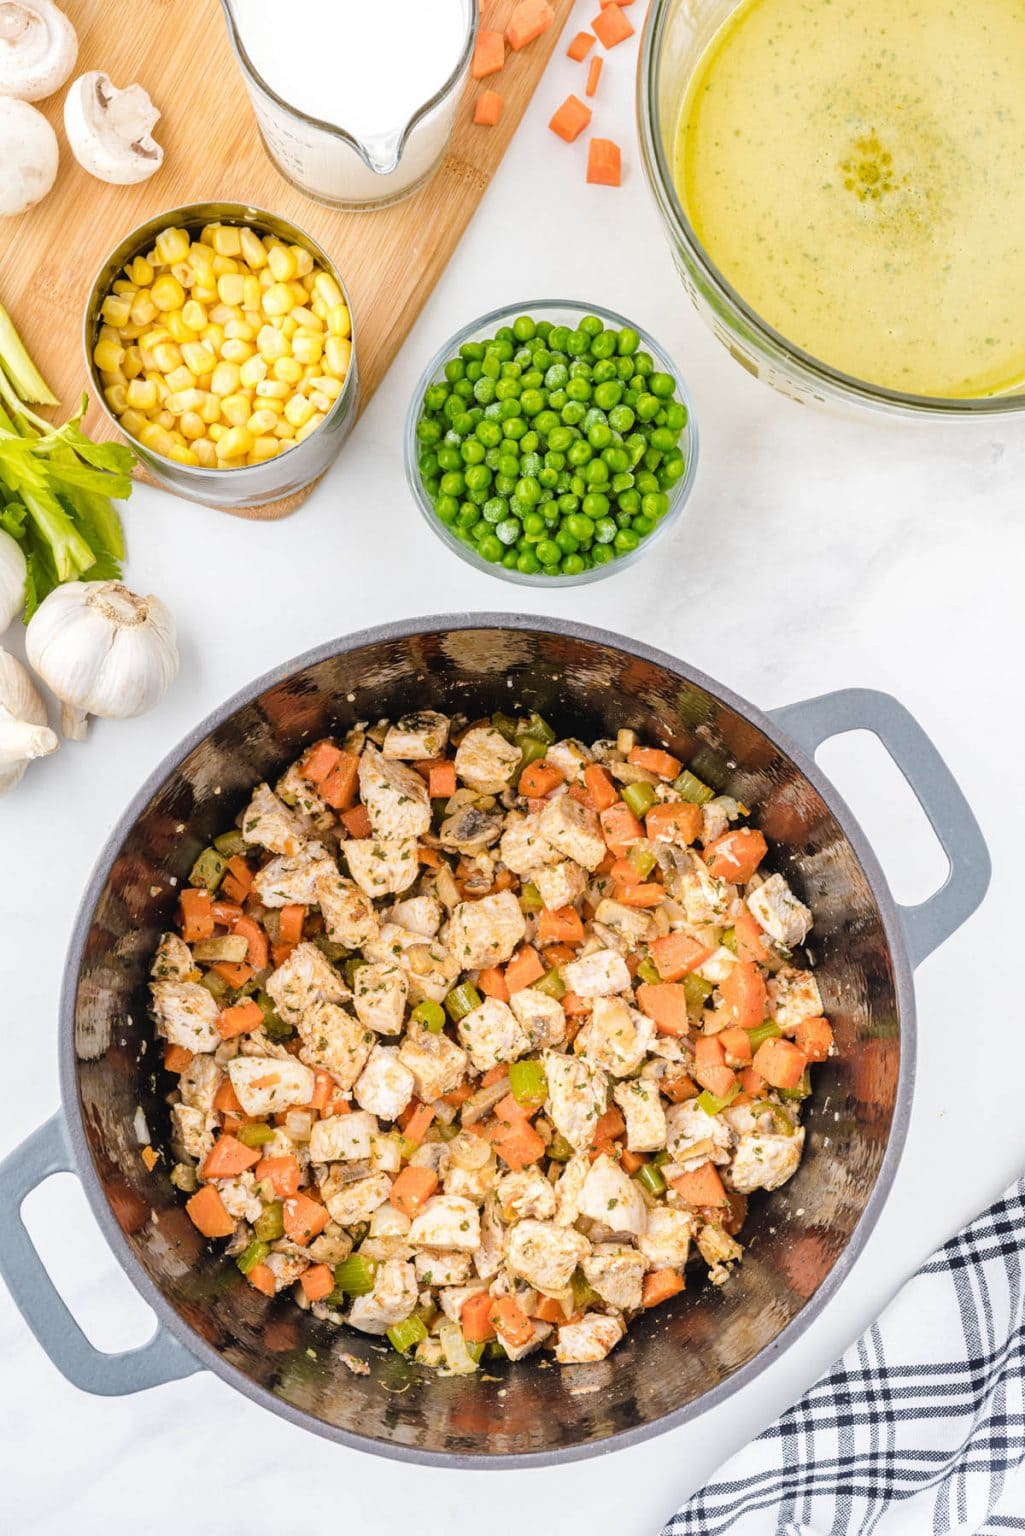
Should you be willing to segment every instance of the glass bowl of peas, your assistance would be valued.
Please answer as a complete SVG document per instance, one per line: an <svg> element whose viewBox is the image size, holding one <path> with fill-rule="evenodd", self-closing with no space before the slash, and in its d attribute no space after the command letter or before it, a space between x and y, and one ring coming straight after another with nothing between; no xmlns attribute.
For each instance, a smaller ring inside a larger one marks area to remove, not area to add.
<svg viewBox="0 0 1025 1536"><path fill-rule="evenodd" d="M405 462L410 487L428 524L448 547L476 568L524 585L582 584L609 576L649 551L674 526L692 490L698 458L698 436L688 390L673 362L651 336L615 311L570 300L542 300L506 306L472 321L449 340L426 367L414 394L406 421Z"/></svg>

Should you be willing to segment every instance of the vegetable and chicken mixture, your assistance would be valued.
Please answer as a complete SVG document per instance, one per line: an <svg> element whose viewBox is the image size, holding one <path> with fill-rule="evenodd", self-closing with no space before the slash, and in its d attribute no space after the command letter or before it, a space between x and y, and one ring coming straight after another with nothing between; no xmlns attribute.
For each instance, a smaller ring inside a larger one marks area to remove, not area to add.
<svg viewBox="0 0 1025 1536"><path fill-rule="evenodd" d="M541 1347L563 1365L604 1359L635 1316L682 1291L693 1247L718 1285L740 1259L747 1195L788 1181L801 1160L810 1066L834 1049L815 976L794 961L812 918L780 874L763 871L768 845L737 800L717 794L667 751L639 743L630 729L590 745L557 736L538 714L465 722L426 710L310 746L274 786L260 784L237 824L200 855L180 899L181 933L165 933L152 966L152 1011L172 1075L173 1180L203 1236L225 1240L247 1282L270 1297L285 1290L319 1318L387 1338L424 1366L472 1372L483 1354L518 1359Z"/></svg>

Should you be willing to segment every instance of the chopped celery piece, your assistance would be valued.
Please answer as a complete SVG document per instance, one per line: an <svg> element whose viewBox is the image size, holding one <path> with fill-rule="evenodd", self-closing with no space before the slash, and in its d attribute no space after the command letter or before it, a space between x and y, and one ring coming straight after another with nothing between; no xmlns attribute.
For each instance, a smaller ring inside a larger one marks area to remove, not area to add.
<svg viewBox="0 0 1025 1536"><path fill-rule="evenodd" d="M547 1154L550 1159L559 1162L567 1162L574 1156L574 1149L567 1139L559 1133L554 1136L547 1149Z"/></svg>
<svg viewBox="0 0 1025 1536"><path fill-rule="evenodd" d="M248 1275L256 1266L264 1261L271 1251L269 1242L255 1237L236 1258L236 1265L243 1275Z"/></svg>
<svg viewBox="0 0 1025 1536"><path fill-rule="evenodd" d="M526 1059L511 1063L509 1067L509 1079L511 1091L518 1104L525 1106L541 1107L547 1097L548 1087L547 1079L540 1061L533 1059Z"/></svg>
<svg viewBox="0 0 1025 1536"><path fill-rule="evenodd" d="M699 1015L707 999L713 991L713 985L709 982L693 973L684 976L683 985L689 1015L695 1016Z"/></svg>
<svg viewBox="0 0 1025 1536"><path fill-rule="evenodd" d="M558 968L553 968L531 985L533 989L542 992L558 1001L565 996L567 989Z"/></svg>
<svg viewBox="0 0 1025 1536"><path fill-rule="evenodd" d="M415 1315L410 1315L408 1318L386 1330L387 1336L394 1349L401 1354L407 1354L428 1335L428 1330L423 1321Z"/></svg>
<svg viewBox="0 0 1025 1536"><path fill-rule="evenodd" d="M493 1360L503 1360L508 1358L506 1351L500 1340L496 1338L488 1341L485 1345L484 1350L484 1355L486 1359Z"/></svg>
<svg viewBox="0 0 1025 1536"><path fill-rule="evenodd" d="M784 1135L793 1136L795 1128L794 1123L781 1106L770 1100L757 1100L750 1106L752 1115L758 1116L767 1112L771 1114L778 1130Z"/></svg>
<svg viewBox="0 0 1025 1536"><path fill-rule="evenodd" d="M173 1186L184 1193L191 1194L198 1188L198 1180L195 1166L190 1163L176 1163L170 1171L169 1178Z"/></svg>
<svg viewBox="0 0 1025 1536"><path fill-rule="evenodd" d="M263 1210L253 1223L253 1230L257 1237L264 1241L271 1242L279 1239L284 1235L283 1204L280 1200L274 1200L265 1206Z"/></svg>
<svg viewBox="0 0 1025 1536"><path fill-rule="evenodd" d="M782 1032L778 1025L772 1021L765 1021L761 1025L747 1031L753 1054L765 1040L781 1037Z"/></svg>
<svg viewBox="0 0 1025 1536"><path fill-rule="evenodd" d="M656 1167L660 1167L664 1166L672 1161L672 1157L668 1150L664 1148L654 1153L650 1163Z"/></svg>
<svg viewBox="0 0 1025 1536"><path fill-rule="evenodd" d="M521 889L519 901L521 909L525 912L538 911L543 909L544 903L538 888L533 882L527 882Z"/></svg>
<svg viewBox="0 0 1025 1536"><path fill-rule="evenodd" d="M737 938L735 928L730 927L722 934L721 941L722 946L734 954L737 954Z"/></svg>
<svg viewBox="0 0 1025 1536"><path fill-rule="evenodd" d="M466 1351L475 1364L479 1363L484 1353L485 1345L485 1341L466 1341Z"/></svg>
<svg viewBox="0 0 1025 1536"><path fill-rule="evenodd" d="M427 999L419 1003L412 1011L411 1022L425 1028L435 1034L441 1033L446 1023L445 1011L440 1004L432 1000Z"/></svg>
<svg viewBox="0 0 1025 1536"><path fill-rule="evenodd" d="M695 1107L711 1117L717 1115L731 1103L739 1091L739 1084L735 1081L725 1096L718 1096L705 1089L695 1099Z"/></svg>
<svg viewBox="0 0 1025 1536"><path fill-rule="evenodd" d="M673 788L686 800L699 805L703 805L714 799L715 791L685 768L673 783Z"/></svg>
<svg viewBox="0 0 1025 1536"><path fill-rule="evenodd" d="M225 979L216 972L211 971L204 974L201 978L200 984L205 988L218 1003L225 1002L233 990Z"/></svg>
<svg viewBox="0 0 1025 1536"><path fill-rule="evenodd" d="M294 1026L280 1018L275 1009L272 1001L266 992L258 991L255 999L261 1009L263 1016L263 1028L270 1039L278 1040L290 1038L294 1033Z"/></svg>
<svg viewBox="0 0 1025 1536"><path fill-rule="evenodd" d="M548 723L536 712L532 712L526 724L519 727L516 732L516 743L522 746L523 738L538 740L546 747L554 743L557 738L556 733Z"/></svg>
<svg viewBox="0 0 1025 1536"><path fill-rule="evenodd" d="M375 1261L358 1253L353 1253L342 1263L336 1267L334 1272L335 1288L340 1292L351 1295L365 1295L371 1293L374 1288L377 1266Z"/></svg>
<svg viewBox="0 0 1025 1536"><path fill-rule="evenodd" d="M317 934L312 941L332 964L336 964L346 959L350 953L347 947L330 939L324 934Z"/></svg>
<svg viewBox="0 0 1025 1536"><path fill-rule="evenodd" d="M195 861L190 874L190 884L197 887L204 887L211 892L215 892L220 884L226 869L226 860L216 848L212 846L205 849Z"/></svg>
<svg viewBox="0 0 1025 1536"><path fill-rule="evenodd" d="M28 403L55 406L60 403L46 383L29 354L11 318L5 309L0 304L0 364L13 386L20 401Z"/></svg>
<svg viewBox="0 0 1025 1536"><path fill-rule="evenodd" d="M226 860L237 856L244 856L249 850L241 831L234 829L217 836L213 841L213 846L218 853L223 856Z"/></svg>
<svg viewBox="0 0 1025 1536"><path fill-rule="evenodd" d="M519 725L515 719L501 712L496 712L491 718L491 724L508 742L513 743Z"/></svg>
<svg viewBox="0 0 1025 1536"><path fill-rule="evenodd" d="M368 963L366 960L358 956L352 956L345 961L343 969L346 982L350 989L354 986L356 973Z"/></svg>
<svg viewBox="0 0 1025 1536"><path fill-rule="evenodd" d="M621 792L624 801L632 813L639 819L643 819L656 801L656 793L654 788L650 783L644 782L625 784Z"/></svg>
<svg viewBox="0 0 1025 1536"><path fill-rule="evenodd" d="M403 1162L409 1162L412 1157L419 1147L420 1143L411 1140L401 1135L398 1139L400 1157Z"/></svg>
<svg viewBox="0 0 1025 1536"><path fill-rule="evenodd" d="M812 1088L810 1073L806 1069L799 1084L792 1088L782 1088L777 1090L782 1098L790 1100L803 1100L811 1094Z"/></svg>
<svg viewBox="0 0 1025 1536"><path fill-rule="evenodd" d="M456 1023L482 1004L482 998L476 987L469 983L464 983L451 990L445 998L445 1007L450 1019Z"/></svg>
<svg viewBox="0 0 1025 1536"><path fill-rule="evenodd" d="M661 976L657 967L651 957L647 955L638 966L637 975L640 980L649 984L661 984Z"/></svg>
<svg viewBox="0 0 1025 1536"><path fill-rule="evenodd" d="M657 865L657 859L652 850L641 843L635 843L628 849L627 858L642 880L646 878Z"/></svg>
<svg viewBox="0 0 1025 1536"><path fill-rule="evenodd" d="M275 1133L274 1128L267 1124L258 1122L240 1126L236 1138L244 1145L250 1148L256 1148L264 1145L273 1140Z"/></svg>
<svg viewBox="0 0 1025 1536"><path fill-rule="evenodd" d="M441 1122L436 1122L434 1129L436 1134L439 1139L445 1142L454 1140L460 1132L460 1128L454 1120L451 1124L445 1124Z"/></svg>
<svg viewBox="0 0 1025 1536"><path fill-rule="evenodd" d="M636 1180L641 1184L654 1196L658 1196L665 1192L667 1187L666 1182L658 1167L653 1163L647 1163L638 1170L635 1176Z"/></svg>
<svg viewBox="0 0 1025 1536"><path fill-rule="evenodd" d="M574 1272L571 1279L571 1286L575 1311L585 1311L589 1306L599 1306L603 1305L601 1296L592 1288L582 1271L578 1268Z"/></svg>
<svg viewBox="0 0 1025 1536"><path fill-rule="evenodd" d="M547 743L534 737L522 735L517 736L515 744L520 747L521 759L517 774L517 783L524 770L532 763L544 758L547 752Z"/></svg>

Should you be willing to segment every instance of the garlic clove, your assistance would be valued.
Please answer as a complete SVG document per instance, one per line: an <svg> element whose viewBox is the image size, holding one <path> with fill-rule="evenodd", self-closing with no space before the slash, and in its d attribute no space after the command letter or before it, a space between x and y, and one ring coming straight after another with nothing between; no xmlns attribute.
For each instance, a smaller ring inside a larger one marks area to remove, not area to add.
<svg viewBox="0 0 1025 1536"><path fill-rule="evenodd" d="M27 568L25 557L18 542L4 530L0 530L0 635L6 630L21 610L24 603Z"/></svg>
<svg viewBox="0 0 1025 1536"><path fill-rule="evenodd" d="M0 648L0 796L6 793L20 781L30 761L51 754L59 745L58 737L47 725L46 708L27 670L14 656Z"/></svg>

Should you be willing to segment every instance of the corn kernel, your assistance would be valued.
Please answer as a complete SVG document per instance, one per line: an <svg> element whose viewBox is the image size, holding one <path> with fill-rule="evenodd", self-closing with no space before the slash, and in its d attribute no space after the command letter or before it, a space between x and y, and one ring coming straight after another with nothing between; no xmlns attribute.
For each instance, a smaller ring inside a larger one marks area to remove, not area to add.
<svg viewBox="0 0 1025 1536"><path fill-rule="evenodd" d="M182 314L182 319L190 330L199 334L209 322L208 314L202 303L190 298L183 307Z"/></svg>
<svg viewBox="0 0 1025 1536"><path fill-rule="evenodd" d="M255 355L256 349L252 343L247 341L228 338L223 344L221 350L222 359L239 364L243 363Z"/></svg>
<svg viewBox="0 0 1025 1536"><path fill-rule="evenodd" d="M334 336L345 339L351 337L351 315L347 306L343 303L331 307L328 313L328 330Z"/></svg>
<svg viewBox="0 0 1025 1536"><path fill-rule="evenodd" d="M207 305L215 303L218 297L215 281L211 277L211 281L193 283L191 290L191 296L200 303Z"/></svg>
<svg viewBox="0 0 1025 1536"><path fill-rule="evenodd" d="M214 444L206 437L193 441L192 448L200 464L205 468L215 468L217 464L216 449Z"/></svg>
<svg viewBox="0 0 1025 1536"><path fill-rule="evenodd" d="M290 314L279 320L278 324L282 335L290 342L298 330L298 324L291 318Z"/></svg>
<svg viewBox="0 0 1025 1536"><path fill-rule="evenodd" d="M324 348L324 358L325 368L328 373L342 381L346 376L350 365L352 352L351 343L346 339L333 335L329 336Z"/></svg>
<svg viewBox="0 0 1025 1536"><path fill-rule="evenodd" d="M195 333L185 324L181 311L173 311L167 317L167 327L171 338L179 344L192 339Z"/></svg>
<svg viewBox="0 0 1025 1536"><path fill-rule="evenodd" d="M241 252L240 231L236 226L213 226L212 246L217 255L231 257L237 257Z"/></svg>
<svg viewBox="0 0 1025 1536"><path fill-rule="evenodd" d="M200 462L198 457L193 450L186 446L174 443L167 453L168 457L179 463L192 466L198 466Z"/></svg>
<svg viewBox="0 0 1025 1536"><path fill-rule="evenodd" d="M272 433L279 419L275 413L265 408L260 408L253 411L244 423L254 438Z"/></svg>
<svg viewBox="0 0 1025 1536"><path fill-rule="evenodd" d="M139 432L145 423L145 416L140 412L130 408L121 414L120 425L125 432L134 437L138 437Z"/></svg>
<svg viewBox="0 0 1025 1536"><path fill-rule="evenodd" d="M301 278L302 284L308 295L312 297L315 274L312 270Z"/></svg>
<svg viewBox="0 0 1025 1536"><path fill-rule="evenodd" d="M212 262L211 270L215 279L219 280L221 276L239 274L241 270L238 262L231 257L220 255L215 255Z"/></svg>
<svg viewBox="0 0 1025 1536"><path fill-rule="evenodd" d="M197 409L183 411L179 420L179 428L185 438L190 441L201 438L205 435L205 424ZM200 396L200 404L202 401L202 392L197 392Z"/></svg>
<svg viewBox="0 0 1025 1536"><path fill-rule="evenodd" d="M198 241L193 241L190 245L188 255L189 262L197 273L204 270L212 271L212 265L214 258L214 253L210 244L203 237Z"/></svg>
<svg viewBox="0 0 1025 1536"><path fill-rule="evenodd" d="M143 256L139 255L125 268L126 275L134 283L137 288L145 288L152 284L155 275L153 267Z"/></svg>
<svg viewBox="0 0 1025 1536"><path fill-rule="evenodd" d="M252 356L240 365L240 382L243 388L253 388L267 376L268 370L268 364L262 356Z"/></svg>
<svg viewBox="0 0 1025 1536"><path fill-rule="evenodd" d="M210 310L210 321L222 327L233 321L245 322L244 314L240 306L219 303Z"/></svg>
<svg viewBox="0 0 1025 1536"><path fill-rule="evenodd" d="M289 350L287 340L278 329L268 324L261 327L257 337L257 347L261 356L269 363L287 355Z"/></svg>
<svg viewBox="0 0 1025 1536"><path fill-rule="evenodd" d="M274 378L292 385L298 384L302 377L302 364L294 357L283 357L274 362L271 371Z"/></svg>
<svg viewBox="0 0 1025 1536"><path fill-rule="evenodd" d="M205 393L194 387L175 392L168 395L165 403L167 408L173 415L181 417L188 413L197 414L204 401ZM202 435L202 422L200 418L200 431L197 435Z"/></svg>
<svg viewBox="0 0 1025 1536"><path fill-rule="evenodd" d="M292 393L291 387L285 382L276 380L266 379L256 385L255 393L258 398L272 398L283 401L287 399Z"/></svg>
<svg viewBox="0 0 1025 1536"><path fill-rule="evenodd" d="M325 418L323 413L316 413L301 427L297 430L295 435L297 443L304 441L321 425Z"/></svg>
<svg viewBox="0 0 1025 1536"><path fill-rule="evenodd" d="M273 245L268 252L268 263L276 283L286 283L297 275L297 263L295 255L292 249L283 245Z"/></svg>
<svg viewBox="0 0 1025 1536"><path fill-rule="evenodd" d="M109 408L119 417L128 407L127 386L121 383L117 383L105 389L104 396Z"/></svg>
<svg viewBox="0 0 1025 1536"><path fill-rule="evenodd" d="M105 388L113 387L117 385L127 383L127 377L121 368L110 370L99 369L99 374L101 385Z"/></svg>
<svg viewBox="0 0 1025 1536"><path fill-rule="evenodd" d="M131 298L111 294L105 299L101 308L101 314L103 318L109 325L120 328L129 322L132 304Z"/></svg>
<svg viewBox="0 0 1025 1536"><path fill-rule="evenodd" d="M324 329L323 321L309 308L298 306L290 312L290 318L295 321L299 328L319 333Z"/></svg>
<svg viewBox="0 0 1025 1536"><path fill-rule="evenodd" d="M146 325L154 319L158 312L148 290L146 290L137 294L132 304L131 317L133 324L140 325Z"/></svg>
<svg viewBox="0 0 1025 1536"><path fill-rule="evenodd" d="M300 329L292 339L292 348L294 357L303 365L319 363L324 353L324 344L319 335Z"/></svg>
<svg viewBox="0 0 1025 1536"><path fill-rule="evenodd" d="M282 451L282 444L273 437L264 435L255 437L249 455L249 463L260 463L275 456Z"/></svg>
<svg viewBox="0 0 1025 1536"><path fill-rule="evenodd" d="M318 375L311 379L311 384L314 389L326 396L333 402L341 392L342 384L338 379L328 375Z"/></svg>
<svg viewBox="0 0 1025 1536"><path fill-rule="evenodd" d="M283 415L285 402L282 398L261 396L257 394L254 404L257 410L265 410L274 415L276 420Z"/></svg>
<svg viewBox="0 0 1025 1536"><path fill-rule="evenodd" d="M240 233L240 243L241 255L251 269L256 270L266 265L268 259L266 250L260 238L249 228L241 228Z"/></svg>
<svg viewBox="0 0 1025 1536"><path fill-rule="evenodd" d="M252 412L252 406L247 396L241 393L236 393L221 399L221 415L233 427L241 427L245 426Z"/></svg>
<svg viewBox="0 0 1025 1536"><path fill-rule="evenodd" d="M250 452L253 444L253 439L245 427L231 427L220 439L217 443L217 454L219 459L234 458L244 456Z"/></svg>
<svg viewBox="0 0 1025 1536"><path fill-rule="evenodd" d="M116 342L108 339L104 339L97 342L93 352L93 360L98 369L110 371L119 369L125 355L125 349Z"/></svg>
<svg viewBox="0 0 1025 1536"><path fill-rule="evenodd" d="M294 438L295 434L295 429L287 420L283 419L278 421L277 425L274 430L274 436L281 440L289 440Z"/></svg>
<svg viewBox="0 0 1025 1536"><path fill-rule="evenodd" d="M157 235L155 245L157 257L167 266L185 260L189 253L190 239L186 230L176 227L170 227Z"/></svg>
<svg viewBox="0 0 1025 1536"><path fill-rule="evenodd" d="M307 399L300 395L293 395L291 399L286 403L284 415L286 421L296 428L302 427L315 413L314 407Z"/></svg>
<svg viewBox="0 0 1025 1536"><path fill-rule="evenodd" d="M224 329L222 325L210 323L201 334L201 340L218 354L225 339Z"/></svg>
<svg viewBox="0 0 1025 1536"><path fill-rule="evenodd" d="M311 389L307 397L318 412L326 413L330 409L332 402L328 396L319 390Z"/></svg>
<svg viewBox="0 0 1025 1536"><path fill-rule="evenodd" d="M204 423L209 427L220 422L220 397L208 391L200 408L200 414Z"/></svg>
<svg viewBox="0 0 1025 1536"><path fill-rule="evenodd" d="M243 280L243 293L242 306L245 311L260 311L261 301L262 290L258 278L252 274L247 274Z"/></svg>
<svg viewBox="0 0 1025 1536"><path fill-rule="evenodd" d="M179 346L175 343L168 341L160 343L152 349L157 368L166 374L183 364L183 355Z"/></svg>
<svg viewBox="0 0 1025 1536"><path fill-rule="evenodd" d="M145 422L138 433L139 441L145 446L158 453L168 457L170 451L175 446L169 432L158 424L151 422Z"/></svg>
<svg viewBox="0 0 1025 1536"><path fill-rule="evenodd" d="M137 291L136 286L125 278L121 278L113 282L111 286L111 290L114 295L121 296L134 297Z"/></svg>
<svg viewBox="0 0 1025 1536"><path fill-rule="evenodd" d="M325 271L315 273L313 284L313 291L329 308L343 305L344 301L342 292L333 275Z"/></svg>
<svg viewBox="0 0 1025 1536"><path fill-rule="evenodd" d="M169 272L159 274L153 283L150 291L152 300L160 312L168 312L182 309L186 296L183 287Z"/></svg>
<svg viewBox="0 0 1025 1536"><path fill-rule="evenodd" d="M158 412L154 419L158 425L167 430L169 434L175 425L175 417L165 408Z"/></svg>
<svg viewBox="0 0 1025 1536"><path fill-rule="evenodd" d="M262 306L264 313L270 316L285 316L294 306L294 298L290 287L284 283L275 283L262 294Z"/></svg>
<svg viewBox="0 0 1025 1536"><path fill-rule="evenodd" d="M165 381L170 392L174 393L192 389L196 386L196 376L183 364L168 372L165 377Z"/></svg>
<svg viewBox="0 0 1025 1536"><path fill-rule="evenodd" d="M196 341L183 343L181 350L184 363L195 376L201 377L213 372L217 364L217 357L215 351L204 342Z"/></svg>
<svg viewBox="0 0 1025 1536"><path fill-rule="evenodd" d="M136 378L127 385L127 402L130 407L142 411L149 411L157 405L158 395L156 384L152 381Z"/></svg>
<svg viewBox="0 0 1025 1536"><path fill-rule="evenodd" d="M224 327L226 339L239 339L249 342L255 341L256 329L247 321L233 319L226 322Z"/></svg>
<svg viewBox="0 0 1025 1536"><path fill-rule="evenodd" d="M241 274L236 272L219 276L217 282L218 295L222 303L229 306L241 306L244 294L244 280Z"/></svg>
<svg viewBox="0 0 1025 1536"><path fill-rule="evenodd" d="M297 276L302 278L311 273L314 267L314 262L310 253L304 248L298 245L288 247L295 259Z"/></svg>
<svg viewBox="0 0 1025 1536"><path fill-rule="evenodd" d="M194 274L190 263L186 260L182 260L171 265L170 270L172 275L187 289L191 287L194 278Z"/></svg>
<svg viewBox="0 0 1025 1536"><path fill-rule="evenodd" d="M143 363L139 347L135 345L127 347L125 357L121 366L121 370L129 381L139 376L143 370Z"/></svg>
<svg viewBox="0 0 1025 1536"><path fill-rule="evenodd" d="M209 439L216 444L222 439L224 435L229 429L224 423L218 421L209 425L208 432Z"/></svg>
<svg viewBox="0 0 1025 1536"><path fill-rule="evenodd" d="M257 275L262 292L272 286L274 282L273 275L268 266L259 270Z"/></svg>
<svg viewBox="0 0 1025 1536"><path fill-rule="evenodd" d="M211 223L203 228L200 235L200 242L209 247L212 251L214 243L214 238L215 234L222 226L217 223Z"/></svg>
<svg viewBox="0 0 1025 1536"><path fill-rule="evenodd" d="M213 393L221 397L225 397L237 391L239 387L239 369L237 365L229 361L223 361L218 363L211 377L210 388Z"/></svg>

